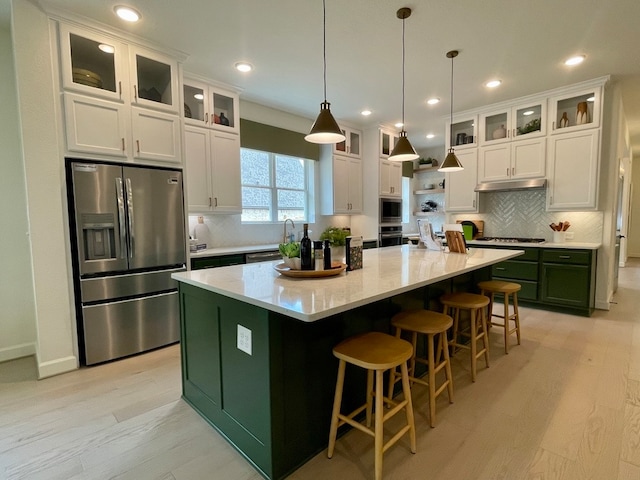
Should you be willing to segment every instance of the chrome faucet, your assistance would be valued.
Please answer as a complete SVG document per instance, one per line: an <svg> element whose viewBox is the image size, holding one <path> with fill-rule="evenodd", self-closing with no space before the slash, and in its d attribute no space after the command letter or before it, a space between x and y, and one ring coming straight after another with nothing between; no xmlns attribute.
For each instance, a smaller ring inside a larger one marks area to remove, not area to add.
<svg viewBox="0 0 640 480"><path fill-rule="evenodd" d="M292 228L295 228L295 225L292 219L286 218L283 225L283 242L281 243L288 243L287 230L287 222L291 222Z"/></svg>

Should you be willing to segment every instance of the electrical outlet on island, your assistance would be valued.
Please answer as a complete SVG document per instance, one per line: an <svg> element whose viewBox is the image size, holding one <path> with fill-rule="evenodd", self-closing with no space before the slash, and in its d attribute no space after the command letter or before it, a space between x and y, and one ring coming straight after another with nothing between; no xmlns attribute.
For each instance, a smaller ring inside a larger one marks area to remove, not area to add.
<svg viewBox="0 0 640 480"><path fill-rule="evenodd" d="M248 354L248 355L252 355L252 336L251 338L252 331L249 329L239 324L237 326L237 348L242 351Z"/></svg>

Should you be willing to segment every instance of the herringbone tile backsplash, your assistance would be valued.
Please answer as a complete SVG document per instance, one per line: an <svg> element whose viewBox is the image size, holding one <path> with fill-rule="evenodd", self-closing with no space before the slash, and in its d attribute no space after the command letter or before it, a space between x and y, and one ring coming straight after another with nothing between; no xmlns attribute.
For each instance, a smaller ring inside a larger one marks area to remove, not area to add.
<svg viewBox="0 0 640 480"><path fill-rule="evenodd" d="M570 241L579 242L602 242L602 234L603 212L546 212L545 207L545 190L525 190L521 191L495 192L480 194L480 214L461 214L453 216L453 220L472 219L484 220L485 224L484 236L519 237L529 237L544 238L551 242L553 233L548 224L568 221L572 224L568 231L573 232L574 238Z"/></svg>

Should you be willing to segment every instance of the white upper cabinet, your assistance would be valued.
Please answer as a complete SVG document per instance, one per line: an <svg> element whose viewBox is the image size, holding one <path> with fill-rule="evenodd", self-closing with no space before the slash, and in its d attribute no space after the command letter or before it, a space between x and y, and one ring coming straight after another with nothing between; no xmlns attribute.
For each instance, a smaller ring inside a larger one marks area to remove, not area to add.
<svg viewBox="0 0 640 480"><path fill-rule="evenodd" d="M343 127L339 127L346 137L345 141L335 144L334 143L333 152L339 155L346 155L357 158L361 158L362 144L362 132L358 130Z"/></svg>
<svg viewBox="0 0 640 480"><path fill-rule="evenodd" d="M460 152L456 151L456 155L465 170L445 174L446 183L445 188L445 210L447 213L452 212L478 212L478 193L474 190L477 185L477 149L467 149Z"/></svg>
<svg viewBox="0 0 640 480"><path fill-rule="evenodd" d="M567 133L574 131L599 127L601 119L601 94L602 88L599 86L583 89L577 91L575 90L550 98L549 102L550 107L551 134Z"/></svg>
<svg viewBox="0 0 640 480"><path fill-rule="evenodd" d="M183 103L185 123L239 134L239 121L238 94L234 92L217 87L191 77L185 76L183 83Z"/></svg>
<svg viewBox="0 0 640 480"><path fill-rule="evenodd" d="M130 46L130 79L133 91L132 103L149 108L165 110L178 113L179 99L177 69L177 61L168 56L140 47Z"/></svg>
<svg viewBox="0 0 640 480"><path fill-rule="evenodd" d="M382 158L380 161L380 169L379 190L380 196L393 197L402 197L402 162L394 162Z"/></svg>
<svg viewBox="0 0 640 480"><path fill-rule="evenodd" d="M381 158L385 158L389 157L395 146L399 138L399 134L393 131L384 129L379 129L379 155Z"/></svg>
<svg viewBox="0 0 640 480"><path fill-rule="evenodd" d="M546 105L546 97L521 104L512 106L508 105L498 110L480 114L479 119L479 146L492 145L512 141L540 137L546 135L547 112Z"/></svg>
<svg viewBox="0 0 640 480"><path fill-rule="evenodd" d="M477 131L478 119L477 115L462 115L454 117L453 124L449 121L446 122L446 149L448 149L452 146L457 150L461 149L477 147Z"/></svg>
<svg viewBox="0 0 640 480"><path fill-rule="evenodd" d="M126 64L128 53L127 46L113 38L102 35L83 29L60 23L60 49L62 84L64 89L77 91L88 95L101 97L122 102L128 101L128 88L129 84Z"/></svg>
<svg viewBox="0 0 640 480"><path fill-rule="evenodd" d="M540 178L545 176L545 154L546 138L534 138L527 140L520 140L515 142L490 145L479 148L478 179L479 183L506 180L534 178Z"/></svg>

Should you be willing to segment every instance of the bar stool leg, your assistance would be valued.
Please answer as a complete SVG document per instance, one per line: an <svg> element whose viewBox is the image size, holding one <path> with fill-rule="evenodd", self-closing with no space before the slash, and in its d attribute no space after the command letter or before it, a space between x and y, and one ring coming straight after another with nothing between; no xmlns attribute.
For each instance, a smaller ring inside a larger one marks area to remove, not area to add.
<svg viewBox="0 0 640 480"><path fill-rule="evenodd" d="M339 364L333 408L330 428L329 443L327 453L327 458L332 458L336 442L338 425L339 420L338 416L340 412L343 389L345 374L346 362L340 359Z"/></svg>
<svg viewBox="0 0 640 480"><path fill-rule="evenodd" d="M406 362L401 365L402 381L404 395L407 402L405 409L407 421L409 426L410 442L410 449L412 453L416 454L416 440L415 423L409 379Z"/></svg>
<svg viewBox="0 0 640 480"><path fill-rule="evenodd" d="M373 381L374 372L371 370L367 370L367 382L366 413L366 426L371 428L372 410L372 404L373 400L372 398L374 394L373 390L374 384L373 386Z"/></svg>
<svg viewBox="0 0 640 480"><path fill-rule="evenodd" d="M516 328L517 340L517 344L520 345L521 343L520 322L519 317L518 304L517 297L517 293L513 293L513 301L515 320Z"/></svg>
<svg viewBox="0 0 640 480"><path fill-rule="evenodd" d="M486 367L489 368L490 364L489 359L489 346L488 335L487 320L485 314L484 309L480 309L481 321L481 326L483 333L484 356L485 358Z"/></svg>
<svg viewBox="0 0 640 480"><path fill-rule="evenodd" d="M376 480L382 480L382 466L384 438L383 437L383 370L376 370L375 389L376 389L375 398L375 422L374 429L375 433L374 438L374 443L375 459L374 463L375 475ZM406 371L406 363L403 363L405 371Z"/></svg>
<svg viewBox="0 0 640 480"><path fill-rule="evenodd" d="M472 382L476 382L477 352L477 330L478 332L477 317L476 310L471 309L470 314L470 327L471 333L470 343L471 357L471 366Z"/></svg>
<svg viewBox="0 0 640 480"><path fill-rule="evenodd" d="M435 367L436 367L434 355L434 334L428 334L427 336L428 364L429 367L428 372L429 401L430 426L435 427L435 410L436 405L435 390Z"/></svg>
<svg viewBox="0 0 640 480"><path fill-rule="evenodd" d="M511 316L509 313L509 294L505 292L504 297L504 326L505 324L504 333L504 344L505 354L509 354L509 344L510 320Z"/></svg>
<svg viewBox="0 0 640 480"><path fill-rule="evenodd" d="M393 392L395 384L397 381L397 368L393 367L395 368L390 369L389 375L388 398L391 399L393 398ZM402 329L400 328L396 327L395 332L395 337L400 339ZM415 344L414 346L414 356L415 354Z"/></svg>

